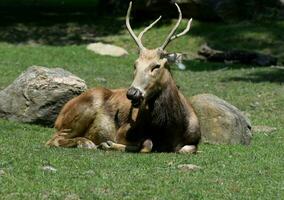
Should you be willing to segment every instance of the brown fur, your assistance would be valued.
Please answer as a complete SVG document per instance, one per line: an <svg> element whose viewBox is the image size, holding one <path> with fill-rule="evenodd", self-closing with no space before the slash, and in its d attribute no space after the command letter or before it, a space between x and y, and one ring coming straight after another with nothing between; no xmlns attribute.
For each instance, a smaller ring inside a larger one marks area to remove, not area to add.
<svg viewBox="0 0 284 200"><path fill-rule="evenodd" d="M188 23L187 29L180 34L173 36L174 33L181 20L181 11L176 3L180 16L178 23L170 34L162 47L155 49L148 49L143 46L141 40L143 34L159 20L157 20L144 30L137 38L130 26L129 21L129 17L132 3L130 3L126 20L128 30L140 49L139 57L135 63L134 79L130 89L125 89L111 90L103 88L92 89L69 101L63 108L59 114L55 124L56 132L52 138L47 142L47 146L75 147L96 148L109 149L121 151L133 151L148 152L152 151L189 153L196 152L200 136L198 120L191 105L177 88L169 70L169 60L164 48L170 41L183 35L189 30L191 19Z"/></svg>
<svg viewBox="0 0 284 200"><path fill-rule="evenodd" d="M153 143L153 150L170 152L179 151L184 145L197 145L200 137L197 117L192 108L185 98L178 90L169 72L167 72L166 83L165 87L139 108L133 108L130 101L126 97L126 89L110 90L103 88L92 89L71 100L64 106L57 119L55 124L56 132L52 139L47 142L47 146L78 147L95 148L99 145L108 141L114 141L112 145L117 144L127 145L122 147L112 146L107 147L115 150L144 151L143 141L150 139Z"/></svg>

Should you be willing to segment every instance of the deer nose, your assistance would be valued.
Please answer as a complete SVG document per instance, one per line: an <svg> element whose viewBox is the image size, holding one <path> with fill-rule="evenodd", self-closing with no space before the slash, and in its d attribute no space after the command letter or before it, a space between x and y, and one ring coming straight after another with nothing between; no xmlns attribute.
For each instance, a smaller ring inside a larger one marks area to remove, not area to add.
<svg viewBox="0 0 284 200"><path fill-rule="evenodd" d="M140 99L142 96L142 92L138 89L134 87L130 87L127 92L127 97L129 100L133 100Z"/></svg>
<svg viewBox="0 0 284 200"><path fill-rule="evenodd" d="M130 87L127 92L127 94L126 94L128 99L131 100L132 105L135 107L139 107L140 103L141 105L142 97L142 92L138 89L134 87Z"/></svg>

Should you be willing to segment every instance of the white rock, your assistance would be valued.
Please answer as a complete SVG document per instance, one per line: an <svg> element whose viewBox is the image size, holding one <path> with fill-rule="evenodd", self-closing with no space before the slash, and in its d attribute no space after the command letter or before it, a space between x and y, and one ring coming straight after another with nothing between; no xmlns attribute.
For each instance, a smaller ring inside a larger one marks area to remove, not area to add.
<svg viewBox="0 0 284 200"><path fill-rule="evenodd" d="M104 44L100 42L98 43L93 43L88 45L87 48L87 49L92 51L98 54L103 55L107 55L111 56L118 57L126 55L128 55L128 52L124 49L120 47L113 45L108 44Z"/></svg>

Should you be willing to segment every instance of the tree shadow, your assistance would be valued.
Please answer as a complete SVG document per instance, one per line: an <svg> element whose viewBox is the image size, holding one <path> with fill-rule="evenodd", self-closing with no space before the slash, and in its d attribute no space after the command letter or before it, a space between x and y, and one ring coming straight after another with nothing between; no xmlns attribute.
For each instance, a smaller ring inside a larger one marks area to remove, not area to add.
<svg viewBox="0 0 284 200"><path fill-rule="evenodd" d="M84 9L66 12L45 10L31 10L22 11L25 9L12 10L4 11L0 9L0 41L11 43L24 43L35 42L40 44L53 45L85 44L96 40L96 37L120 34L125 30L125 13L120 13L116 15L103 8L99 9L95 8ZM284 52L284 22L262 23L249 22L235 23L200 23L194 20L192 29L190 30L189 37L193 36L198 37L205 41L214 48L223 50L230 49L236 49L262 51L277 56L280 52ZM134 19L131 23L136 28L145 26L152 22L158 15L163 15L163 20L154 27L162 26L171 22L170 18L177 18L177 14L175 9L172 5L168 5L169 10L160 10L156 12L146 13L132 11L132 15Z"/></svg>
<svg viewBox="0 0 284 200"><path fill-rule="evenodd" d="M0 41L15 44L29 43L30 44L53 45L57 46L78 44L85 44L96 41L97 37L103 36L120 32L121 28L122 22L119 18L104 17L104 19L99 18L97 14L85 13L58 13L43 12L39 13L33 13L26 15L20 14L22 13L11 15L0 15L2 19L0 22Z"/></svg>
<svg viewBox="0 0 284 200"><path fill-rule="evenodd" d="M234 64L230 64L222 63L210 62L210 63L206 61L195 59L193 60L189 60L183 61L183 63L186 67L185 70L193 71L197 72L202 71L212 71L221 70L219 71L230 69L240 69L248 67L246 68L250 68L252 67L248 65ZM179 68L177 68L172 69L175 70Z"/></svg>
<svg viewBox="0 0 284 200"><path fill-rule="evenodd" d="M197 37L200 37L209 44L209 46L215 49L226 50L242 50L253 51L263 53L277 57L280 63L284 63L284 25L284 21L264 22L250 22L246 21L246 22L233 23L229 24L221 23L202 23L196 22L191 30L190 35Z"/></svg>
<svg viewBox="0 0 284 200"><path fill-rule="evenodd" d="M278 58L278 65L284 65L284 21L278 21L270 23L261 23L245 22L233 24L213 23L200 23L198 22L194 23L190 35L202 38L202 40L207 42L212 48L223 50L244 50L258 52L274 56ZM227 78L223 80L224 82L235 81L244 81L256 83L263 82L267 82L283 84L284 80L284 69L269 69L261 67L262 69L244 76L239 76ZM186 70L197 71L214 71L219 70L248 68L255 67L259 68L259 66L246 65L240 64L231 64L207 62L196 59L189 61L184 61L187 67Z"/></svg>
<svg viewBox="0 0 284 200"><path fill-rule="evenodd" d="M2 11L0 13L0 42L5 42L13 44L33 44L59 46L70 45L80 45L100 41L100 37L114 35L124 34L125 30L125 16L121 14L115 15L97 11L90 10L69 12L54 12L42 11L34 11L18 12L14 13ZM189 41L191 37L199 38L203 41L207 42L211 47L222 50L231 50L235 49L256 51L269 54L275 56L279 59L280 63L284 63L284 22L263 23L245 22L231 24L219 23L207 23L194 21L192 28L187 36ZM207 71L231 69L237 69L251 66L240 65L236 64L230 65L222 63L209 63L195 59L190 61L184 62L187 66L186 70L197 71ZM172 14L168 15L168 10L156 13L149 18L150 13L142 15L135 16L135 10L133 13L133 19L131 23L134 28L146 27L159 15L176 18L176 10L171 6ZM169 18L165 18L154 27L159 27L172 22ZM278 80L278 76L274 79ZM271 74L276 76L278 74Z"/></svg>
<svg viewBox="0 0 284 200"><path fill-rule="evenodd" d="M281 66L281 68L256 67L261 69L254 72L249 73L245 75L235 76L222 79L221 82L231 82L231 81L250 82L255 83L266 82L284 84L284 70ZM199 72L204 71L225 71L231 69L240 69L251 68L251 66L247 65L235 64L213 63L215 62L210 63L200 60L190 60L182 62L186 65L185 71ZM171 70L176 71L180 71L180 70L177 66L173 66L172 65Z"/></svg>
<svg viewBox="0 0 284 200"><path fill-rule="evenodd" d="M13 44L34 44L58 46L71 45L80 45L98 41L100 37L112 35L117 35L121 34L126 30L125 25L125 16L106 13L106 10L97 9L90 11L90 9L71 12L65 10L61 12L57 10L44 10L34 11L36 10L21 11L15 10L14 12L10 10L4 11L0 9L0 42L5 42ZM134 16L136 19L131 22L133 27L137 28L149 25L153 20L148 17L145 19ZM157 27L158 27L171 22L169 18L165 20L164 19L162 24L158 24Z"/></svg>
<svg viewBox="0 0 284 200"><path fill-rule="evenodd" d="M284 82L284 70L282 69L273 69L275 70L264 71L260 71L247 74L249 75L243 76L237 76L228 78L221 80L224 82L236 81L247 82L251 82L255 83L266 82L283 84Z"/></svg>

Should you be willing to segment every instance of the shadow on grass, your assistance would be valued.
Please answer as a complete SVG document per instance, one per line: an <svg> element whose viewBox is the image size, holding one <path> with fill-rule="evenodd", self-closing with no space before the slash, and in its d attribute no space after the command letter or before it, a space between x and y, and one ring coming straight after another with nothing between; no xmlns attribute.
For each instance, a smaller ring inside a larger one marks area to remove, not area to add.
<svg viewBox="0 0 284 200"><path fill-rule="evenodd" d="M64 13L38 12L36 13L20 13L14 14L8 13L0 13L0 42L5 42L13 44L33 44L59 46L70 45L80 45L100 41L100 37L112 35L125 34L125 17L101 14L89 12L70 12ZM212 47L217 49L226 50L238 49L256 51L276 56L279 60L279 64L284 63L284 21L273 21L270 23L261 23L245 22L232 24L216 23L202 23L194 20L192 28L187 36L189 41L192 37L197 43L205 41ZM209 63L196 60L186 62L187 70L196 71L207 71L244 68L244 65L229 65L222 63ZM267 81L283 83L283 71L275 73L270 71L266 73L253 74L248 77L235 77L234 81L250 81L254 82ZM156 17L151 17L146 19L133 17L131 24L135 28L145 27L153 21ZM162 26L171 24L171 19L164 19L154 27L158 28ZM151 38L150 42L156 39L158 38ZM167 16L165 12L163 16ZM161 13L156 13L157 16ZM192 49L196 52L198 50Z"/></svg>
<svg viewBox="0 0 284 200"><path fill-rule="evenodd" d="M188 61L183 61L183 64L187 65L185 70L196 71L196 72L203 71L213 71L220 70L220 71L228 69L239 69L244 68L248 68L252 67L248 65L232 64L229 64L212 62L208 62L200 60L186 60ZM174 67L173 70L180 70L176 67Z"/></svg>
<svg viewBox="0 0 284 200"><path fill-rule="evenodd" d="M244 50L255 51L260 52L274 56L278 58L280 62L284 63L284 25L284 21L274 21L270 22L259 23L255 22L244 22L232 24L216 23L202 23L196 22L191 30L190 35L203 38L211 47L222 50L231 50L235 49Z"/></svg>
<svg viewBox="0 0 284 200"><path fill-rule="evenodd" d="M65 12L67 13L53 12L11 13L0 12L0 41L16 44L21 43L35 43L47 45L58 45L85 44L91 42L96 41L96 37L121 34L125 29L125 16L118 16L102 14L88 11L90 12ZM201 23L195 20L188 36L192 36L195 38L200 38L214 48L226 50L238 49L259 51L279 57L283 58L284 63L284 21L258 24L260 23L247 22L231 24L217 23ZM134 18L131 23L134 28L145 27L160 14L164 14L163 17L167 17L167 13L155 13L156 17L146 18ZM156 28L171 23L170 19L164 19L154 27Z"/></svg>
<svg viewBox="0 0 284 200"><path fill-rule="evenodd" d="M275 83L284 84L284 69L261 67L258 66L257 68L262 68L263 70L255 72L250 73L244 76L238 76L226 78L221 81L223 82L237 81L248 82L258 83L263 82L268 82ZM192 72L211 71L224 71L230 69L241 69L250 68L253 66L237 64L212 63L207 62L198 60L192 60L183 62L186 66L185 70L194 71ZM174 71L176 71L180 70L177 66L173 66L170 68Z"/></svg>
<svg viewBox="0 0 284 200"><path fill-rule="evenodd" d="M38 13L36 14L22 16L22 15L5 16L5 18L1 20L0 27L0 41L14 44L25 43L59 46L77 44L85 44L96 41L96 37L105 36L110 34L119 33L123 28L122 26L123 22L118 18L105 17L102 21L96 14L86 13L66 13L62 14L58 13Z"/></svg>
<svg viewBox="0 0 284 200"><path fill-rule="evenodd" d="M276 69L272 71L260 71L251 73L245 76L240 76L232 77L225 79L223 79L223 82L237 81L248 82L258 83L262 82L266 82L275 83L284 84L284 70L282 69Z"/></svg>
<svg viewBox="0 0 284 200"><path fill-rule="evenodd" d="M93 42L98 41L98 37L113 35L118 35L125 31L125 16L115 16L91 12L46 12L41 11L28 13L24 12L10 14L2 11L0 14L0 42L5 42L15 44L34 44L58 46L87 44ZM134 28L145 27L149 25L153 20L149 18L145 20L134 19L131 23ZM170 19L165 19L162 23L156 26L157 27L170 23Z"/></svg>

